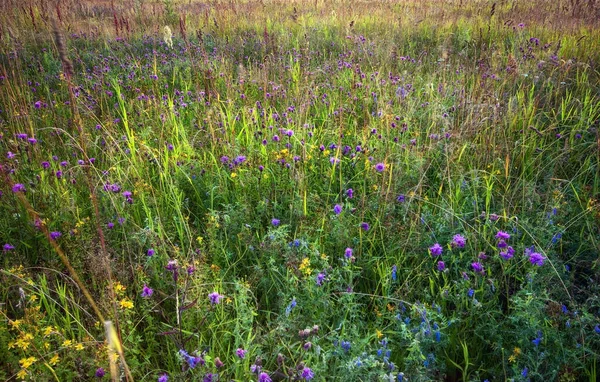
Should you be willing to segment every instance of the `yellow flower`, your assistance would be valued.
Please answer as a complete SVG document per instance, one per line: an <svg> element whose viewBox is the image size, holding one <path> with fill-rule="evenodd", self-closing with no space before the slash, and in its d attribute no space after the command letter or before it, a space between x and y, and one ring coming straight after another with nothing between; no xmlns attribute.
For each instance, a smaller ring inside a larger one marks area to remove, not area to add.
<svg viewBox="0 0 600 382"><path fill-rule="evenodd" d="M23 320L9 320L9 323L13 328L18 329L23 322Z"/></svg>
<svg viewBox="0 0 600 382"><path fill-rule="evenodd" d="M304 258L299 266L300 271L302 271L303 272L305 276L309 276L312 272L312 270L310 267L310 261L308 258Z"/></svg>
<svg viewBox="0 0 600 382"><path fill-rule="evenodd" d="M43 334L45 335L43 336L47 336L53 333L54 332L54 328L51 326L47 326L44 330Z"/></svg>
<svg viewBox="0 0 600 382"><path fill-rule="evenodd" d="M30 302L34 302L38 299L37 295L31 295L29 299Z"/></svg>
<svg viewBox="0 0 600 382"><path fill-rule="evenodd" d="M231 178L233 178L237 177L237 173L233 172L231 174Z"/></svg>
<svg viewBox="0 0 600 382"><path fill-rule="evenodd" d="M79 344L75 345L75 350L80 351L84 349L84 347L81 343L77 343Z"/></svg>
<svg viewBox="0 0 600 382"><path fill-rule="evenodd" d="M8 343L8 349L13 349L15 347L16 343L17 342L12 341Z"/></svg>
<svg viewBox="0 0 600 382"><path fill-rule="evenodd" d="M62 344L63 347L69 347L73 344L72 340L65 340Z"/></svg>
<svg viewBox="0 0 600 382"><path fill-rule="evenodd" d="M24 358L19 361L19 363L23 369L27 369L30 366L35 362L38 360L34 357L30 357L28 358Z"/></svg>
<svg viewBox="0 0 600 382"><path fill-rule="evenodd" d="M383 333L380 330L376 329L376 334L378 339L381 339L383 337Z"/></svg>
<svg viewBox="0 0 600 382"><path fill-rule="evenodd" d="M22 380L23 380L27 377L28 373L27 372L25 369L21 369L17 374L17 377Z"/></svg>
<svg viewBox="0 0 600 382"><path fill-rule="evenodd" d="M50 347L50 343L46 342L44 342L43 345L44 349L48 350Z"/></svg>
<svg viewBox="0 0 600 382"><path fill-rule="evenodd" d="M53 366L57 364L59 362L60 358L58 354L56 354L49 360L49 364Z"/></svg>
<svg viewBox="0 0 600 382"><path fill-rule="evenodd" d="M320 256L322 260L327 260L328 258L328 256L324 253L323 252Z"/></svg>
<svg viewBox="0 0 600 382"><path fill-rule="evenodd" d="M119 294L125 291L126 289L127 288L120 283L118 281L114 283L113 286L115 293Z"/></svg>
<svg viewBox="0 0 600 382"><path fill-rule="evenodd" d="M133 302L127 298L123 298L119 303L121 307L121 308L128 309L132 309L134 306Z"/></svg>
<svg viewBox="0 0 600 382"><path fill-rule="evenodd" d="M216 272L214 273L219 272L220 268L218 265L214 264L213 263L210 267L211 271Z"/></svg>
<svg viewBox="0 0 600 382"><path fill-rule="evenodd" d="M509 356L508 360L510 361L508 362L512 362L511 363L516 361L516 359L515 355L510 355L512 356Z"/></svg>
<svg viewBox="0 0 600 382"><path fill-rule="evenodd" d="M521 349L517 347L515 347L513 351L513 353L517 356L521 354Z"/></svg>

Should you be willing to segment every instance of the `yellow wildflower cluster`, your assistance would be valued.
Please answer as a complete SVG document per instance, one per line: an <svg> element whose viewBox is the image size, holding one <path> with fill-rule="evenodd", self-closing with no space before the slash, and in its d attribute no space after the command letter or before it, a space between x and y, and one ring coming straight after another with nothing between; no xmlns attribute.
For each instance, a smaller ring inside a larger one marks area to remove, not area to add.
<svg viewBox="0 0 600 382"><path fill-rule="evenodd" d="M513 350L513 352L509 358L508 358L511 363L516 361L517 357L521 354L521 349L517 347L516 346Z"/></svg>
<svg viewBox="0 0 600 382"><path fill-rule="evenodd" d="M310 276L312 272L312 268L310 266L310 261L308 258L304 258L301 262L299 266L299 270L306 276Z"/></svg>
<svg viewBox="0 0 600 382"><path fill-rule="evenodd" d="M119 302L120 307L124 309L132 309L134 306L133 302L129 299L126 297Z"/></svg>

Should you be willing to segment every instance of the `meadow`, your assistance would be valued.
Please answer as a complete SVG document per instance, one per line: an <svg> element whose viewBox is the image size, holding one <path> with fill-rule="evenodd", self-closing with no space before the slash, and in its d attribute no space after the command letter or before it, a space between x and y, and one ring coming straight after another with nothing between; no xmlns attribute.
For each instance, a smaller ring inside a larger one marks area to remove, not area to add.
<svg viewBox="0 0 600 382"><path fill-rule="evenodd" d="M597 381L600 357L600 5L595 1L444 1L412 0L390 1L81 1L7 0L0 5L0 377L8 381L560 381Z"/></svg>

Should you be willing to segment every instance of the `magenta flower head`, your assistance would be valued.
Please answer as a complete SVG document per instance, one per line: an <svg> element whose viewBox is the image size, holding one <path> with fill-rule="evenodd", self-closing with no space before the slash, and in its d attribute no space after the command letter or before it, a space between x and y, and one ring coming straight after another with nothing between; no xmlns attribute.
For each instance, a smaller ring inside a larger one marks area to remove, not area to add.
<svg viewBox="0 0 600 382"><path fill-rule="evenodd" d="M221 300L224 296L221 295L217 292L213 292L209 294L209 300L211 304L212 305L219 304Z"/></svg>
<svg viewBox="0 0 600 382"><path fill-rule="evenodd" d="M260 382L272 382L272 380L267 373L263 372L262 371L259 375L258 380Z"/></svg>
<svg viewBox="0 0 600 382"><path fill-rule="evenodd" d="M346 192L347 197L351 199L352 197L353 199L354 192L355 191L351 188L349 188Z"/></svg>
<svg viewBox="0 0 600 382"><path fill-rule="evenodd" d="M500 256L505 260L509 260L510 259L514 256L515 250L510 246L505 250L507 251L500 252Z"/></svg>
<svg viewBox="0 0 600 382"><path fill-rule="evenodd" d="M17 183L13 185L12 190L15 193L21 192L25 192L26 190L24 185L19 183Z"/></svg>
<svg viewBox="0 0 600 382"><path fill-rule="evenodd" d="M366 222L362 222L361 224L360 222L360 226L363 230L368 231L370 229L370 225Z"/></svg>
<svg viewBox="0 0 600 382"><path fill-rule="evenodd" d="M539 253L535 252L531 252L529 255L529 261L530 261L532 265L541 266L543 265L546 258L542 255Z"/></svg>
<svg viewBox="0 0 600 382"><path fill-rule="evenodd" d="M385 164L383 163L377 163L374 167L377 172L383 172L385 169Z"/></svg>
<svg viewBox="0 0 600 382"><path fill-rule="evenodd" d="M152 248L151 248L147 250L147 256L150 257L154 256L155 254L155 250Z"/></svg>
<svg viewBox="0 0 600 382"><path fill-rule="evenodd" d="M441 245L439 243L435 243L434 245L429 248L430 254L434 257L442 255L443 249Z"/></svg>
<svg viewBox="0 0 600 382"><path fill-rule="evenodd" d="M145 284L144 284L141 295L141 297L146 298L147 298L152 296L154 291L149 287Z"/></svg>
<svg viewBox="0 0 600 382"><path fill-rule="evenodd" d="M465 237L459 234L457 234L453 236L453 239L451 243L452 247L463 248L465 247L466 241Z"/></svg>
<svg viewBox="0 0 600 382"><path fill-rule="evenodd" d="M52 231L54 232L50 232L50 236L51 240L55 241L56 240L63 235L62 234L62 233L58 231Z"/></svg>
<svg viewBox="0 0 600 382"><path fill-rule="evenodd" d="M271 221L271 224L276 227L280 225L280 220L275 218L274 217Z"/></svg>
<svg viewBox="0 0 600 382"><path fill-rule="evenodd" d="M16 248L12 245L7 243L3 246L3 250L4 252L8 252L13 250Z"/></svg>
<svg viewBox="0 0 600 382"><path fill-rule="evenodd" d="M438 271L442 272L446 269L446 265L445 265L444 261L438 261L437 263L437 267Z"/></svg>
<svg viewBox="0 0 600 382"><path fill-rule="evenodd" d="M348 248L345 249L345 254L344 254L346 258L348 258L352 257L353 253L353 249L348 247Z"/></svg>
<svg viewBox="0 0 600 382"><path fill-rule="evenodd" d="M105 370L101 367L96 370L95 375L98 378L103 378L105 375Z"/></svg>
<svg viewBox="0 0 600 382"><path fill-rule="evenodd" d="M168 382L169 378L168 374L165 373L165 374L160 375L157 381L158 382Z"/></svg>
<svg viewBox="0 0 600 382"><path fill-rule="evenodd" d="M241 359L244 359L246 355L247 351L242 348L238 348L236 351L236 355Z"/></svg>
<svg viewBox="0 0 600 382"><path fill-rule="evenodd" d="M511 236L507 233L503 231L498 231L498 232L495 237L496 239L503 240L509 240Z"/></svg>
<svg viewBox="0 0 600 382"><path fill-rule="evenodd" d="M482 264L479 262L473 262L471 265L471 266L475 272L480 273L484 273L484 269Z"/></svg>
<svg viewBox="0 0 600 382"><path fill-rule="evenodd" d="M337 215L339 215L342 211L342 206L340 204L336 204L333 209L334 213Z"/></svg>

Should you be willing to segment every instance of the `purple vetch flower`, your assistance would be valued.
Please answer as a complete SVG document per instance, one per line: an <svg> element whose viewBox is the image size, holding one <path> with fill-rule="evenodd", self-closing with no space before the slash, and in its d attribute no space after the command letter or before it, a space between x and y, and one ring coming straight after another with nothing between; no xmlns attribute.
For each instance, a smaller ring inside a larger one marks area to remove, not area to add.
<svg viewBox="0 0 600 382"><path fill-rule="evenodd" d="M271 221L271 224L276 227L280 225L280 220L275 218L274 217Z"/></svg>
<svg viewBox="0 0 600 382"><path fill-rule="evenodd" d="M438 261L437 264L437 270L441 272L445 270L446 269L446 265L445 265L444 261Z"/></svg>
<svg viewBox="0 0 600 382"><path fill-rule="evenodd" d="M263 372L259 373L258 382L272 382L272 380L267 373Z"/></svg>
<svg viewBox="0 0 600 382"><path fill-rule="evenodd" d="M42 107L42 103L41 101L37 101L34 103L34 107L37 109L40 109Z"/></svg>
<svg viewBox="0 0 600 382"><path fill-rule="evenodd" d="M107 224L107 228L109 229L113 229L114 227L114 223L112 222L108 222Z"/></svg>
<svg viewBox="0 0 600 382"><path fill-rule="evenodd" d="M99 378L103 378L105 375L105 370L101 367L99 367L95 372L95 377Z"/></svg>
<svg viewBox="0 0 600 382"><path fill-rule="evenodd" d="M150 297L152 296L154 291L149 287L145 284L144 285L142 289L141 297L146 298Z"/></svg>
<svg viewBox="0 0 600 382"><path fill-rule="evenodd" d="M512 246L508 246L506 250L507 251L504 251L500 252L500 256L505 260L509 260L510 259L514 256L515 251Z"/></svg>
<svg viewBox="0 0 600 382"><path fill-rule="evenodd" d="M484 269L482 264L479 262L473 262L471 265L471 266L475 272L480 273L484 273Z"/></svg>
<svg viewBox="0 0 600 382"><path fill-rule="evenodd" d="M209 300L211 304L212 305L219 304L221 299L225 296L221 295L217 292L213 292L209 294Z"/></svg>
<svg viewBox="0 0 600 382"><path fill-rule="evenodd" d="M507 233L503 231L498 231L495 237L496 239L503 240L509 240L511 236Z"/></svg>
<svg viewBox="0 0 600 382"><path fill-rule="evenodd" d="M16 154L13 153L9 151L8 153L7 151L7 159L11 159L15 158Z"/></svg>
<svg viewBox="0 0 600 382"><path fill-rule="evenodd" d="M155 254L155 250L152 248L151 248L147 250L147 256L150 257L154 256Z"/></svg>
<svg viewBox="0 0 600 382"><path fill-rule="evenodd" d="M4 252L8 252L13 250L16 248L12 245L7 243L5 245L4 243L3 250Z"/></svg>
<svg viewBox="0 0 600 382"><path fill-rule="evenodd" d="M316 284L319 286L321 286L324 280L326 275L322 272L321 272L317 274L316 279Z"/></svg>
<svg viewBox="0 0 600 382"><path fill-rule="evenodd" d="M396 281L397 279L397 266L395 265L392 266L391 276L393 281Z"/></svg>
<svg viewBox="0 0 600 382"><path fill-rule="evenodd" d="M455 234L457 235L454 235L451 243L452 247L463 248L465 247L466 241L465 237L459 234Z"/></svg>
<svg viewBox="0 0 600 382"><path fill-rule="evenodd" d="M396 200L401 203L404 203L405 201L405 195L402 194L398 196Z"/></svg>
<svg viewBox="0 0 600 382"><path fill-rule="evenodd" d="M43 169L48 169L50 167L50 163L47 161L43 161L41 164Z"/></svg>
<svg viewBox="0 0 600 382"><path fill-rule="evenodd" d="M342 206L340 204L336 204L333 209L334 213L337 215L339 215L342 211Z"/></svg>
<svg viewBox="0 0 600 382"><path fill-rule="evenodd" d="M158 382L168 382L169 378L168 374L164 373L165 374L160 375L157 381Z"/></svg>
<svg viewBox="0 0 600 382"><path fill-rule="evenodd" d="M441 245L439 243L435 243L434 245L429 248L430 254L434 257L442 255L443 249Z"/></svg>
<svg viewBox="0 0 600 382"><path fill-rule="evenodd" d="M377 172L383 172L385 169L385 164L380 162L381 163L377 163L374 167Z"/></svg>
<svg viewBox="0 0 600 382"><path fill-rule="evenodd" d="M49 233L51 241L52 240L55 241L60 237L62 236L62 233L58 231L53 231Z"/></svg>
<svg viewBox="0 0 600 382"><path fill-rule="evenodd" d="M309 380L314 378L314 374L312 370L310 368L306 367L305 366L302 370L301 375L302 378L308 381Z"/></svg>
<svg viewBox="0 0 600 382"><path fill-rule="evenodd" d="M363 230L368 231L370 229L370 225L366 222L362 222L361 224L360 222L360 226Z"/></svg>
<svg viewBox="0 0 600 382"><path fill-rule="evenodd" d="M351 199L352 197L353 199L354 190L351 188L349 188L346 192L346 196Z"/></svg>
<svg viewBox="0 0 600 382"><path fill-rule="evenodd" d="M13 185L12 189L13 193L24 192L26 191L25 186L23 184L17 183Z"/></svg>
<svg viewBox="0 0 600 382"><path fill-rule="evenodd" d="M236 351L236 355L241 359L244 359L246 355L247 351L242 348L238 348Z"/></svg>
<svg viewBox="0 0 600 382"><path fill-rule="evenodd" d="M531 252L529 255L529 261L530 261L532 265L541 266L543 265L546 258L547 257L545 257L539 253L535 252Z"/></svg>

